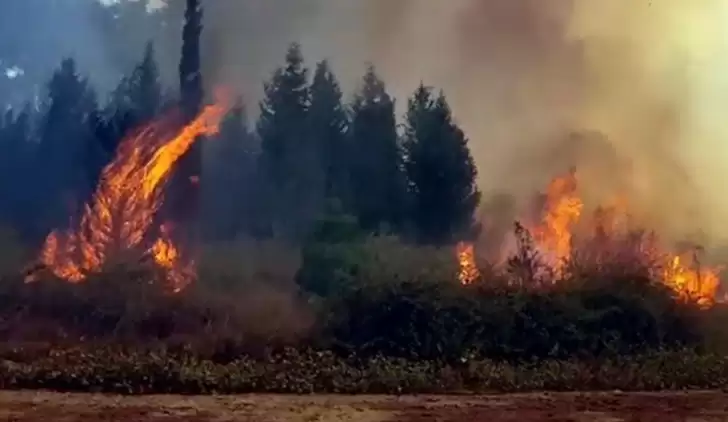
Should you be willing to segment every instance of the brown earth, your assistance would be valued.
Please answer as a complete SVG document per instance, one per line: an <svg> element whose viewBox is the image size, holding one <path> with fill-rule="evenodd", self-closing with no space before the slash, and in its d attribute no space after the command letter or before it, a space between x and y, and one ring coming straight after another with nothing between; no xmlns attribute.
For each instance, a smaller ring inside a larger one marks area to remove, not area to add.
<svg viewBox="0 0 728 422"><path fill-rule="evenodd" d="M390 396L280 396L254 395L230 397L190 397L168 396L128 397L37 392L0 392L0 421L25 422L117 421L142 422L165 422L188 421L197 422L230 421L272 422L287 421L326 422L342 421L355 422L415 422L434 421L445 422L506 421L529 422L536 421L611 422L624 421L689 422L728 421L728 394L716 392L622 394L618 393L596 394L544 394L500 395L471 397L445 396L394 397Z"/></svg>

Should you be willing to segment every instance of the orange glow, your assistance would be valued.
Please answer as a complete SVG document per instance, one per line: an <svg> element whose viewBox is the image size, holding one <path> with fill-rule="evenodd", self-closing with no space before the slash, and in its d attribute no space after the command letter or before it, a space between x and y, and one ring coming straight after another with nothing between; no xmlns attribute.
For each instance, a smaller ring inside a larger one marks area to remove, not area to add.
<svg viewBox="0 0 728 422"><path fill-rule="evenodd" d="M636 245L625 242L613 242L621 237L626 239L629 229L622 223L628 220L628 204L625 198L618 197L606 206L597 208L588 224L591 237L587 239L580 238L580 246L602 246L601 241L612 242L619 248L637 248L635 252L661 265L661 273L655 275L678 294L681 299L695 302L703 306L709 306L716 302L720 285L719 268L700 267L696 256L674 254L666 251L655 237L650 238L648 243ZM539 224L532 229L536 246L558 277L563 276L565 265L572 256L576 225L581 222L584 204L577 192L578 183L576 171L572 171L567 175L555 178L548 186L543 216Z"/></svg>
<svg viewBox="0 0 728 422"><path fill-rule="evenodd" d="M573 233L573 228L580 218L584 205L577 193L577 179L575 170L568 174L555 179L548 185L544 215L539 225L533 231L534 240L537 246L545 256L557 274L561 274L565 263L569 258L571 253Z"/></svg>
<svg viewBox="0 0 728 422"><path fill-rule="evenodd" d="M708 306L712 305L716 302L720 281L716 269L706 268L700 268L695 259L688 256L673 256L669 261L664 274L665 283L677 293L682 300L694 301L703 306Z"/></svg>
<svg viewBox="0 0 728 422"><path fill-rule="evenodd" d="M169 115L150 124L122 141L114 160L103 170L99 184L91 202L85 206L80 222L72 229L65 231L54 231L47 238L40 256L41 263L58 277L73 282L81 282L91 273L99 272L110 259L126 251L140 251L142 255L149 256L167 273L169 282L174 290L182 289L191 279L192 262L184 259L178 248L172 243L169 226L156 222L157 212L163 202L163 187L178 159L186 153L199 136L216 134L227 107L220 105L212 105L204 108L198 117L180 130L176 129L176 115ZM32 274L27 281L35 279Z"/></svg>
<svg viewBox="0 0 728 422"><path fill-rule="evenodd" d="M475 261L474 247L473 243L461 242L457 244L456 251L459 265L458 278L461 284L466 285L472 284L481 276Z"/></svg>

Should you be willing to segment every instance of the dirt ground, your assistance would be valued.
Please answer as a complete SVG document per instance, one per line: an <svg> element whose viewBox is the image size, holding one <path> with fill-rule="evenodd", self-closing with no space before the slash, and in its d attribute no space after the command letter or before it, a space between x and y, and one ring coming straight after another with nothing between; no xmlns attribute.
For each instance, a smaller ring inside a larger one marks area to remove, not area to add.
<svg viewBox="0 0 728 422"><path fill-rule="evenodd" d="M189 397L171 396L125 397L94 395L73 395L38 392L0 392L0 421L25 422L115 421L144 422L165 422L188 421L198 422L229 421L273 422L286 421L329 422L339 421L358 422L413 422L436 421L440 422L509 421L527 422L536 421L612 422L625 421L689 422L728 421L728 393L711 392L655 394L535 394L468 397L446 396L393 397L389 396L276 396L258 395L227 397Z"/></svg>

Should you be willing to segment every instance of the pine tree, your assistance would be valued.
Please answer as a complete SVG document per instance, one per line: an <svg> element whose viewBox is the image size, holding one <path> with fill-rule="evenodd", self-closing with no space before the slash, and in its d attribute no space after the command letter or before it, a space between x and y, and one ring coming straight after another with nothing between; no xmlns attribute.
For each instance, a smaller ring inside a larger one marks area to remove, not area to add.
<svg viewBox="0 0 728 422"><path fill-rule="evenodd" d="M343 202L348 189L346 164L348 119L347 113L342 102L342 94L339 83L326 61L322 61L317 66L311 87L311 104L309 112L310 129L309 133L318 150L324 186L324 194L327 199Z"/></svg>
<svg viewBox="0 0 728 422"><path fill-rule="evenodd" d="M0 197L4 198L0 203L0 217L5 223L14 227L27 234L28 230L36 223L28 217L27 207L34 195L33 186L28 185L28 180L38 168L34 161L35 155L34 144L31 140L31 123L32 113L30 107L27 105L18 112L12 109L8 109L0 126L0 175Z"/></svg>
<svg viewBox="0 0 728 422"><path fill-rule="evenodd" d="M285 65L274 72L272 79L264 85L265 97L260 106L260 116L257 126L258 135L261 141L261 170L269 187L265 200L271 218L270 227L271 234L279 234L289 237L299 237L304 234L310 221L315 218L320 205L321 187L317 185L320 181L317 173L320 168L317 155L317 149L307 133L310 102L310 91L308 85L308 70L305 65L299 44L292 44L287 52Z"/></svg>
<svg viewBox="0 0 728 422"><path fill-rule="evenodd" d="M159 71L155 56L154 44L150 42L146 46L144 55L140 63L137 65L132 73L129 85L129 96L130 106L135 116L135 120L141 123L150 120L158 113L161 106L162 98L162 89Z"/></svg>
<svg viewBox="0 0 728 422"><path fill-rule="evenodd" d="M204 95L201 68L201 53L202 13L201 0L186 0L185 20L182 32L182 40L181 57L179 65L180 101L180 107L184 123L192 120L198 115L202 108ZM198 218L200 209L199 205L200 201L199 182L202 176L202 143L199 139L180 160L169 184L167 199L165 206L167 214L174 220L183 223L179 225L194 236L197 229L196 222Z"/></svg>
<svg viewBox="0 0 728 422"><path fill-rule="evenodd" d="M450 107L444 95L433 96L431 89L421 85L409 100L405 133L406 167L411 190L412 206L410 216L417 238L422 242L444 244L473 235L474 226L473 215L478 205L480 197L476 184L477 170L467 145L468 141L461 129L454 123Z"/></svg>
<svg viewBox="0 0 728 422"><path fill-rule="evenodd" d="M203 85L201 69L201 64L200 41L202 29L202 18L203 12L200 4L201 0L186 0L185 21L182 36L182 44L181 59L179 65L179 74L181 103L181 107L187 119L191 119L195 117L201 109L203 100Z"/></svg>
<svg viewBox="0 0 728 422"><path fill-rule="evenodd" d="M255 185L255 170L257 151L253 134L248 129L245 110L242 101L238 100L221 124L219 134L204 145L204 166L207 170L202 181L202 194L203 234L207 239L218 240L231 240L236 236L248 230L253 207L252 189Z"/></svg>
<svg viewBox="0 0 728 422"><path fill-rule="evenodd" d="M96 111L96 97L87 80L78 74L74 59L65 59L54 73L48 85L48 96L40 125L40 143L38 147L39 164L43 171L38 180L39 193L47 205L49 224L60 224L67 216L67 212L94 189L93 182L89 177L89 167L96 158L89 155L95 149L93 133L90 129L90 119Z"/></svg>
<svg viewBox="0 0 728 422"><path fill-rule="evenodd" d="M384 82L378 77L374 68L370 67L364 77L362 89L355 97L352 107L352 121L350 131L350 157L348 164L350 170L351 196L351 208L358 217L363 227L368 230L379 230L388 225L391 229L401 229L406 193L406 184L403 168L403 158L398 138L395 111L395 102L387 92Z"/></svg>

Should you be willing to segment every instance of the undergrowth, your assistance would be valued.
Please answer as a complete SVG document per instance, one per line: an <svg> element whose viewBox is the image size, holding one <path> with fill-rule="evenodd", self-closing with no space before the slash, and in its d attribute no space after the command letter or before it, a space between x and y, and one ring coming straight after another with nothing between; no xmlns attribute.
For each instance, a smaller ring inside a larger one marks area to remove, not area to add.
<svg viewBox="0 0 728 422"><path fill-rule="evenodd" d="M256 273L242 262L237 273L228 264L222 275L209 263L200 273L200 280L175 295L159 287L159 274L144 268L128 267L110 268L75 286L49 276L28 284L21 277L7 276L0 279L0 388L129 393L240 393L263 392L298 393L420 393L555 390L646 390L723 388L728 381L727 307L721 304L706 310L680 299L639 265L612 264L595 268L572 261L569 276L557 281L544 278L527 247L510 263L506 274L489 273L472 286L459 285L439 261L448 251L428 250L424 256L409 248L404 267L393 245L376 244L350 244L339 239L328 247L312 247L302 253L302 269L296 278L269 250L258 255L268 257L269 270ZM227 258L216 252L217 262Z"/></svg>
<svg viewBox="0 0 728 422"><path fill-rule="evenodd" d="M15 362L10 355L0 362L0 389L46 389L69 392L100 392L130 394L164 393L183 394L295 393L358 393L381 394L520 392L540 390L561 391L615 390L638 391L677 389L720 389L728 385L728 358L715 355L698 354L690 351L654 352L640 356L599 360L547 360L516 364L491 360L464 361L456 365L433 361L415 361L381 356L366 359L344 358L329 352L301 351L290 350L258 358L244 357L222 364L189 355L161 351L131 351L93 348L51 352L30 362Z"/></svg>

